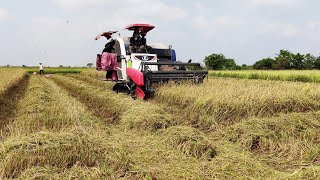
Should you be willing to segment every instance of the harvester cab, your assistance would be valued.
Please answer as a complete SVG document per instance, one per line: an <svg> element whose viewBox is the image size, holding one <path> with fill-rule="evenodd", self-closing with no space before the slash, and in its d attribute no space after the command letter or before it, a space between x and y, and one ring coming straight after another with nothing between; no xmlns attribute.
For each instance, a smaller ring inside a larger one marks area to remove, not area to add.
<svg viewBox="0 0 320 180"><path fill-rule="evenodd" d="M117 92L126 92L135 98L145 99L153 95L154 92L153 85L164 83L171 81L175 81L190 80L196 83L202 83L209 71L201 70L201 65L198 63L187 63L177 62L175 52L171 46L167 47L159 43L151 45L147 45L145 40L141 39L149 32L156 27L148 24L133 24L125 27L125 29L134 32L132 37L122 37L120 36L115 39L115 43L113 47L114 51L114 57L116 57L116 63L113 62L103 57L113 57L101 54L101 59L97 59L97 66L106 65L110 67L113 63L116 68L110 68L117 74L115 79L116 83L113 90ZM114 31L110 31L106 33L111 36ZM100 65L98 62L100 60ZM105 70L107 69L101 68Z"/></svg>

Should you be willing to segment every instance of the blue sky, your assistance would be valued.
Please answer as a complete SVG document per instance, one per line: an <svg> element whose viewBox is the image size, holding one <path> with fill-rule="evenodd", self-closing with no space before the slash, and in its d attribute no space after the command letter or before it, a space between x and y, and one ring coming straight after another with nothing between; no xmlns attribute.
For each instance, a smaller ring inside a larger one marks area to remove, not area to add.
<svg viewBox="0 0 320 180"><path fill-rule="evenodd" d="M148 23L156 25L156 29L148 34L148 43L160 42L173 45L177 52L178 59L186 61L190 58L200 63L208 55L212 53L222 53L231 58L235 59L238 64L252 64L256 61L265 57L272 57L281 49L287 49L293 52L310 53L318 56L320 52L320 14L318 10L320 2L315 0L234 0L202 0L196 1L188 0L180 1L158 0L65 0L0 0L0 65L36 65L39 61L48 66L68 65L73 66L83 66L90 62L94 62L96 54L100 52L106 40L94 41L94 37L102 31L111 30L120 30L123 35L132 34L122 30L124 26L133 23Z"/></svg>

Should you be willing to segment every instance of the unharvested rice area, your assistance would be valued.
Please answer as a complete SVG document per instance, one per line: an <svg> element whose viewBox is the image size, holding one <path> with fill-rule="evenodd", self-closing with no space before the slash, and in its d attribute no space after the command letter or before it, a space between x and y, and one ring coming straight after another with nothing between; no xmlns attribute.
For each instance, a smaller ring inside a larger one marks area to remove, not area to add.
<svg viewBox="0 0 320 180"><path fill-rule="evenodd" d="M308 113L297 113L283 114L277 117L265 118L254 118L234 124L226 128L221 129L213 133L212 136L218 139L224 139L241 146L255 155L260 161L265 163L280 170L293 172L308 167L319 167L320 163L320 112L310 112Z"/></svg>
<svg viewBox="0 0 320 180"><path fill-rule="evenodd" d="M320 106L320 85L311 83L282 82L257 80L246 80L215 78L208 81L201 85L181 84L180 85L172 84L166 85L158 87L156 97L152 100L156 103L165 104L175 111L190 112L182 114L182 117L187 120L190 125L206 130L213 130L220 126L227 126L244 119L255 117L271 117L280 113L301 112L306 112L319 110Z"/></svg>
<svg viewBox="0 0 320 180"><path fill-rule="evenodd" d="M214 77L225 77L234 78L255 79L270 80L281 81L285 81L304 82L308 82L319 83L320 81L320 71L318 70L279 70L275 71L269 70L247 70L243 71L211 71L209 72L209 76Z"/></svg>

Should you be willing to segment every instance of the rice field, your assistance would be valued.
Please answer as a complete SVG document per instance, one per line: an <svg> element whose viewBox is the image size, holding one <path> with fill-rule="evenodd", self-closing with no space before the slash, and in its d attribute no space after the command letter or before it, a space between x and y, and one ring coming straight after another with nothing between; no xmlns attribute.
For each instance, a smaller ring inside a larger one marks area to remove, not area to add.
<svg viewBox="0 0 320 180"><path fill-rule="evenodd" d="M225 77L232 78L253 79L272 80L281 81L285 81L304 82L308 82L319 83L320 81L320 71L318 70L279 70L275 71L269 70L245 70L243 71L210 71L209 74L212 77Z"/></svg>
<svg viewBox="0 0 320 180"><path fill-rule="evenodd" d="M112 91L113 82L100 81L106 74L90 70L82 70L78 73L58 73L49 78L39 75L28 75L24 69L0 69L0 75L7 81L0 81L1 97L0 111L7 114L0 116L0 179L319 179L320 169L320 84L314 83L224 78L210 78L201 85L185 84L169 84L158 87L155 97L149 101L135 100L125 94L117 94Z"/></svg>
<svg viewBox="0 0 320 180"><path fill-rule="evenodd" d="M69 74L80 73L80 72L88 70L89 68L69 67L44 67L44 73L47 74ZM22 68L26 71L30 74L31 74L35 72L39 73L39 68L37 67L24 67L26 68Z"/></svg>

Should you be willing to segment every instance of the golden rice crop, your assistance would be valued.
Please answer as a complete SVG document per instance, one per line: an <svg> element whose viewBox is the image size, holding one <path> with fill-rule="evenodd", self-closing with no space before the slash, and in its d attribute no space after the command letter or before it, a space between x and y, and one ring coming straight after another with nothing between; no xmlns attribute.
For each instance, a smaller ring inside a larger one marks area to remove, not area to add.
<svg viewBox="0 0 320 180"><path fill-rule="evenodd" d="M320 87L318 84L306 83L282 82L274 82L259 80L250 80L228 79L216 78L218 79L211 79L207 82L201 85L197 85L181 84L177 85L173 84L165 85L157 89L157 94L154 101L176 107L182 111L189 112L181 115L197 128L199 126L205 129L209 129L214 127L218 124L222 124L227 125L245 118L254 117L259 117L272 116L279 113L298 112L303 112L317 110L320 108Z"/></svg>
<svg viewBox="0 0 320 180"><path fill-rule="evenodd" d="M22 172L26 178L25 172L36 167L51 166L58 168L60 172L65 172L69 168L76 166L80 166L84 169L104 164L106 159L105 152L111 152L101 141L110 132L97 118L93 117L84 109L80 103L71 98L51 81L39 76L35 76L30 79L30 84L27 89L26 95L19 103L15 120L8 125L4 140L0 144L0 178L18 178Z"/></svg>
<svg viewBox="0 0 320 180"><path fill-rule="evenodd" d="M113 123L118 123L125 124L124 127L132 129L133 128L142 128L152 130L156 130L160 128L165 128L169 126L169 123L173 121L171 116L169 115L160 107L151 103L138 101L133 101L131 97L121 94L117 94L110 90L103 87L99 87L91 85L88 83L72 78L65 77L61 76L55 76L54 79L56 82L65 88L73 95L78 98L87 105L87 107L94 110L94 113L102 118L111 118Z"/></svg>
<svg viewBox="0 0 320 180"><path fill-rule="evenodd" d="M23 69L17 68L0 68L0 75L1 79L0 84L0 98L5 94L6 90L7 90L11 87L19 84L20 81L27 75L25 71Z"/></svg>
<svg viewBox="0 0 320 180"><path fill-rule="evenodd" d="M281 170L294 170L304 168L305 166L316 165L320 165L320 130L319 132L320 124L320 112L311 112L309 113L298 113L284 114L277 117L259 119L255 118L237 123L222 130L216 131L214 136L218 139L224 138L229 141L240 145L260 158L262 162L274 167L276 167Z"/></svg>
<svg viewBox="0 0 320 180"><path fill-rule="evenodd" d="M62 169L65 169L69 167L73 167L75 164L86 167L93 167L98 165L98 163L103 163L105 158L104 152L108 152L109 150L103 146L99 139L93 137L87 134L76 132L75 133L71 131L70 133L56 133L40 132L28 135L28 136L17 137L12 139L8 139L2 144L2 148L0 151L0 157L3 157L0 164L1 164L0 173L2 177L15 178L24 170L36 166L45 166L47 165Z"/></svg>
<svg viewBox="0 0 320 180"><path fill-rule="evenodd" d="M73 100L65 93L61 93L61 89L52 82L42 77L38 76L33 76L30 80L30 84L27 89L27 93L24 99L23 98L17 107L18 111L15 121L7 126L8 131L11 135L15 134L16 135L26 134L36 132L43 130L47 130L58 131L65 128L75 125L90 124L94 121L97 122L97 120L89 115L81 105L77 101Z"/></svg>
<svg viewBox="0 0 320 180"><path fill-rule="evenodd" d="M18 100L22 97L24 96L25 90L28 84L28 78L27 74L23 70L16 68L0 68L0 78L1 76L0 85L0 134L1 134L1 129L12 120L12 118L14 115ZM1 136L0 137L2 140Z"/></svg>
<svg viewBox="0 0 320 180"><path fill-rule="evenodd" d="M259 175L259 177L276 177L281 173L276 171L271 168L260 163L251 157L250 153L246 153L238 148L233 149L231 154L225 144L229 143L225 141L220 141L213 143L205 135L195 128L180 126L176 126L170 123L168 129L163 129L160 131L155 131L162 120L161 116L157 116L157 112L153 111L156 107L151 103L138 101L133 101L130 97L112 92L102 87L93 86L88 83L70 78L59 76L55 76L54 80L60 85L67 89L72 94L86 104L88 108L94 111L102 106L108 108L109 113L114 111L114 106L123 107L122 112L116 118L120 119L117 132L125 126L125 135L112 137L115 133L110 133L112 138L117 139L109 139L110 146L117 146L118 142L127 143L124 158L131 164L136 164L133 166L128 165L128 169L135 169L139 163L140 169L145 169L135 177L144 178L160 177L173 178L180 178L189 177L199 179L236 177L240 175L243 177L251 177ZM188 156L196 158L200 160L191 159L187 167L183 162L185 157L178 153L173 158L169 154L172 150L176 150ZM140 123L128 126L128 123L122 123L132 121L133 117L140 121L142 118L144 123L149 121L150 123L157 122L155 126L151 124L141 126ZM130 138L135 131L141 131L140 138ZM151 155L156 153L158 157L170 157L161 160ZM181 168L172 167L171 161L173 161ZM123 171L113 170L114 172L120 173L127 170L121 170ZM149 134L151 129L156 135ZM105 112L100 111L101 118ZM171 159L179 157L179 161ZM142 130L148 130L145 134ZM145 167L145 163L150 164ZM154 170L155 164L157 168ZM251 170L254 166L255 170Z"/></svg>
<svg viewBox="0 0 320 180"><path fill-rule="evenodd" d="M14 121L7 125L5 136L0 142L0 179L12 178L23 179L232 179L236 178L251 179L283 179L316 178L319 171L318 164L318 130L319 126L318 113L280 115L274 118L273 113L316 110L318 86L313 84L285 83L274 84L263 81L235 80L212 80L204 85L196 86L183 85L179 86L171 85L160 87L159 94L154 100L147 102L133 99L126 95L112 92L112 83L102 81L79 74L66 76L54 75L51 80L38 76L32 77L23 99L18 101ZM204 132L205 124L211 126L224 121L238 122L228 127L218 126L214 132ZM195 95L189 92L198 92L207 95ZM298 102L298 96L303 94L302 100ZM276 108L285 108L282 112ZM166 89L169 96L164 96ZM306 168L301 167L305 162ZM203 107L207 109L199 111ZM239 121L245 118L251 119Z"/></svg>
<svg viewBox="0 0 320 180"><path fill-rule="evenodd" d="M254 79L273 80L282 81L286 81L307 82L314 82L319 83L320 81L320 71L318 70L279 70L275 71L267 70L247 70L243 71L211 71L209 72L209 76L214 77L224 77L237 78Z"/></svg>
<svg viewBox="0 0 320 180"><path fill-rule="evenodd" d="M88 70L83 70L80 74L84 76L93 78L98 79L96 78L103 79L106 77L106 71L98 71L94 69L86 69Z"/></svg>

